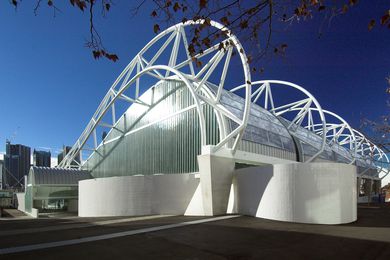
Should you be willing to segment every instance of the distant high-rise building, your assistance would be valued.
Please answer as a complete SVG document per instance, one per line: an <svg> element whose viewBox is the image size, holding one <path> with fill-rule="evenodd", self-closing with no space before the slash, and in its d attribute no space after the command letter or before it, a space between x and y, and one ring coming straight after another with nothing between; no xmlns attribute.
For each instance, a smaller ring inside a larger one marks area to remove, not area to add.
<svg viewBox="0 0 390 260"><path fill-rule="evenodd" d="M16 188L22 187L24 184L24 176L28 175L29 170L31 163L31 148L20 144L11 144L7 139L6 146L6 153L4 156L4 171L3 175L6 174L6 183L3 183L3 186L11 187Z"/></svg>
<svg viewBox="0 0 390 260"><path fill-rule="evenodd" d="M46 151L39 151L34 149L33 154L33 162L34 166L40 166L47 167L51 167L51 153Z"/></svg>
<svg viewBox="0 0 390 260"><path fill-rule="evenodd" d="M0 190L3 189L3 177L4 179L3 174L3 167L4 161L2 160L0 160Z"/></svg>
<svg viewBox="0 0 390 260"><path fill-rule="evenodd" d="M66 155L67 154L68 154L72 147L68 146L64 146L62 152L58 154L57 159L58 159L58 163L59 165L62 160L63 160ZM80 154L77 154L77 155L71 164L72 165L76 166L80 164L81 160L80 159Z"/></svg>

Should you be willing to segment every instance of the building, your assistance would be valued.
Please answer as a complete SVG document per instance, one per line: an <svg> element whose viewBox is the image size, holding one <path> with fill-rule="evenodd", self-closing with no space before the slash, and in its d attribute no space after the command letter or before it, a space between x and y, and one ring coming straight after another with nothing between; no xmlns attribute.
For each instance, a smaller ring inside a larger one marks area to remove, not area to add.
<svg viewBox="0 0 390 260"><path fill-rule="evenodd" d="M58 154L57 159L59 165L60 163L64 158L70 151L72 147L68 146L63 146L63 148L62 152ZM73 160L71 164L73 166L79 166L81 161L80 160L80 154L78 154Z"/></svg>
<svg viewBox="0 0 390 260"><path fill-rule="evenodd" d="M93 178L79 181L78 214L87 217L162 214L210 216L234 213L283 221L323 224L338 224L356 221L358 189L362 181L366 187L377 187L384 175L389 173L387 155L361 133L355 130L340 115L324 109L312 94L297 84L276 80L252 80L243 48L237 38L224 26L212 21L211 26L223 31L230 43L226 48L218 48L219 44L204 51L196 57L204 66L199 68L193 64L194 58L186 52L188 40L185 31L189 31L195 22L189 21L172 27L158 35L143 48L128 65L110 88L83 132L59 163L58 167L66 169L75 168L75 161L81 162L77 171L88 171ZM104 133L104 139L98 143L98 137ZM231 68L230 63L241 66Z"/></svg>
<svg viewBox="0 0 390 260"><path fill-rule="evenodd" d="M2 185L8 188L17 188L19 189L24 186L24 179L28 174L31 163L31 152L30 147L25 146L20 144L11 144L8 140L6 143L6 153L4 156L4 173L6 181Z"/></svg>
<svg viewBox="0 0 390 260"><path fill-rule="evenodd" d="M34 149L33 154L33 164L34 166L51 167L51 153L47 151L39 151Z"/></svg>
<svg viewBox="0 0 390 260"><path fill-rule="evenodd" d="M3 177L4 179L3 174L3 169L4 161L2 160L0 160L0 190L4 189L3 188Z"/></svg>
<svg viewBox="0 0 390 260"><path fill-rule="evenodd" d="M33 208L39 212L58 211L62 211L77 212L78 204L78 181L91 178L90 174L86 171L80 171L72 169L66 169L32 166L29 173L27 186L25 196L25 211L32 214Z"/></svg>

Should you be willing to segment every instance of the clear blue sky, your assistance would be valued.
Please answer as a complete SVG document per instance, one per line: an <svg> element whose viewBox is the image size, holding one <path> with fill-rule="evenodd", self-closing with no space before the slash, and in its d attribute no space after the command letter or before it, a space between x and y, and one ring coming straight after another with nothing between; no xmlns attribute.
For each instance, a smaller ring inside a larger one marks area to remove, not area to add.
<svg viewBox="0 0 390 260"><path fill-rule="evenodd" d="M43 4L37 17L33 13L32 1L23 1L16 12L6 0L0 4L0 136L0 151L5 151L5 139L14 136L12 141L34 147L47 147L58 148L65 144L72 145L84 128L111 84L131 59L154 35L152 28L154 21L149 17L150 9L146 10L134 19L130 19L130 6L132 1L117 1L106 18L99 18L96 24L107 48L116 52L121 59L115 63L104 60L95 61L91 57L90 51L83 46L88 34L88 17L76 9L68 7L68 2L61 8L62 12L53 17L53 12ZM263 75L257 75L255 79L278 79L290 81L302 85L315 95L323 107L338 113L357 128L362 116L376 118L388 112L386 107L385 78L390 75L390 29L377 27L371 32L367 32L367 25L370 17L380 17L390 6L388 1L383 0L368 4L369 1L364 1L344 15L335 18L329 28L325 26L325 34L318 38L319 20L295 24L286 31L280 30L274 34L274 41L287 42L288 46L286 57L267 60L264 65L266 70Z"/></svg>

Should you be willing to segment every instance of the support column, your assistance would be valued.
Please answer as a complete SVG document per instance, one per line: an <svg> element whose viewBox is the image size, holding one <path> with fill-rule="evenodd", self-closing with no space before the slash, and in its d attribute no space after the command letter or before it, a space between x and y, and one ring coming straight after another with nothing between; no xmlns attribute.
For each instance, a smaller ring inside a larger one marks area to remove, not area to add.
<svg viewBox="0 0 390 260"><path fill-rule="evenodd" d="M203 154L198 156L198 160L200 175L200 180L202 191L202 196L204 212L205 216L210 216L226 214L227 210L229 197L233 176L234 168L235 164L233 158L209 153L210 154Z"/></svg>

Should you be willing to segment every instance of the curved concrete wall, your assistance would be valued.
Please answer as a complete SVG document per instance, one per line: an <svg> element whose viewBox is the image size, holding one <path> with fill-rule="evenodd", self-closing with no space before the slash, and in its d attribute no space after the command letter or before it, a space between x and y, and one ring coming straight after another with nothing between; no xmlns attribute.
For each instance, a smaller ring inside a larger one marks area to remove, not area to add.
<svg viewBox="0 0 390 260"><path fill-rule="evenodd" d="M356 167L352 165L335 163L295 163L291 164L280 164L258 167L245 168L236 171L237 190L236 193L238 213L275 220L306 223L327 224L336 224L347 223L355 221L357 216Z"/></svg>
<svg viewBox="0 0 390 260"><path fill-rule="evenodd" d="M150 175L130 176L101 178L85 180L79 182L79 216L86 217L113 216L129 216L159 214L184 214L192 199L196 190L199 185L199 178L195 178L195 174L167 174L163 175Z"/></svg>

